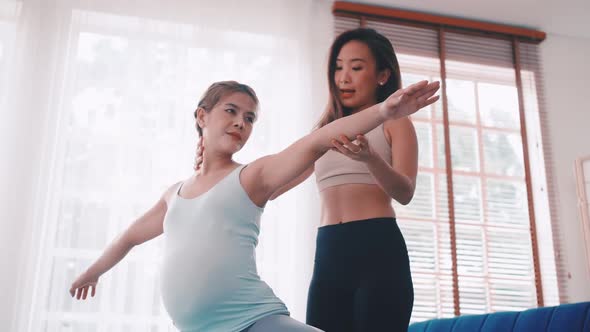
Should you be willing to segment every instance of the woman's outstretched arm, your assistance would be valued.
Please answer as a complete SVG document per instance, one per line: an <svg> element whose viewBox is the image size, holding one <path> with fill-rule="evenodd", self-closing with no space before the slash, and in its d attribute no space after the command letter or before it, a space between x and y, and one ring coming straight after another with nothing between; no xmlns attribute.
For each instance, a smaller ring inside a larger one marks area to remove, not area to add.
<svg viewBox="0 0 590 332"><path fill-rule="evenodd" d="M167 209L166 197L167 197L176 184L168 189L156 203L156 204L140 217L133 222L121 235L114 239L95 262L73 282L69 291L72 297L79 299L86 299L89 291L91 291L90 295L94 297L99 277L120 262L129 252L135 246L141 244L158 236L163 233L163 222Z"/></svg>
<svg viewBox="0 0 590 332"><path fill-rule="evenodd" d="M358 134L367 132L389 119L403 118L416 112L420 109L437 101L439 96L433 96L439 90L439 82L432 82L422 81L406 88L398 90L383 102L357 113L334 121L300 139L279 153L261 158L252 163L245 171L250 179L257 179L252 184L255 189L252 197L255 203L263 205L276 191L305 171L329 149L333 147L332 140L340 135L344 135L352 139Z"/></svg>

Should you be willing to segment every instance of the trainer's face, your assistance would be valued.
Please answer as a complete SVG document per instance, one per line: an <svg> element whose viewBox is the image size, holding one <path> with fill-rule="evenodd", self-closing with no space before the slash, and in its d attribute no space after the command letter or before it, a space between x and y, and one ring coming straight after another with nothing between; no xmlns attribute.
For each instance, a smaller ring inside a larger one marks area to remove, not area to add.
<svg viewBox="0 0 590 332"><path fill-rule="evenodd" d="M386 71L378 72L376 61L368 46L363 42L352 40L344 45L337 56L334 75L335 84L338 89L338 96L343 106L351 109L353 113L369 107L377 103L377 90L380 84L386 82L389 76Z"/></svg>

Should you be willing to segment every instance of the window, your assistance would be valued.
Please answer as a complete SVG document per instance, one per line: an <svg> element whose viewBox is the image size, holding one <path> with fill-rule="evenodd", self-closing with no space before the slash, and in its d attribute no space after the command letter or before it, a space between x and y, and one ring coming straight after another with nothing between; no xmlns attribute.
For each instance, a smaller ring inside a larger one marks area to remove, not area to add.
<svg viewBox="0 0 590 332"><path fill-rule="evenodd" d="M86 9L60 8L69 11L67 35L59 40L65 40L63 66L63 91L56 92L60 108L52 110L51 116L56 118L56 137L50 170L49 198L44 204L39 223L45 227L36 277L29 331L176 331L161 303L158 284L161 239L137 247L110 272L101 277L96 296L92 301L73 301L67 291L74 278L99 256L107 244L131 222L154 204L167 187L191 174L196 140L193 111L201 95L212 82L230 79L250 84L261 99L261 114L248 145L236 158L246 163L262 155L272 153L307 132L312 127L301 110L313 110L306 98L306 84L303 77L307 66L300 50L300 41L277 31L233 29L224 22L205 26L143 17L120 15ZM299 220L299 214L283 215L298 207L291 203L286 210L275 204L264 212L262 237L267 233L271 237L257 249L259 272L285 302L292 305L304 291L292 288L299 276L289 277L298 261L279 259L293 255L297 241L289 232ZM302 115L287 121L289 113Z"/></svg>

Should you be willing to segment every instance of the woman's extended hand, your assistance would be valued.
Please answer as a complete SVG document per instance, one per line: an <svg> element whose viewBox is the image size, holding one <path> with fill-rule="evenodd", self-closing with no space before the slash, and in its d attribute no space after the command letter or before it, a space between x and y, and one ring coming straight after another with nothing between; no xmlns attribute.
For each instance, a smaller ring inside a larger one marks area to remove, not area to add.
<svg viewBox="0 0 590 332"><path fill-rule="evenodd" d="M69 291L71 296L79 300L79 299L86 300L89 290L93 298L96 292L96 288L98 281L98 276L94 276L87 273L89 272L84 272L73 282Z"/></svg>
<svg viewBox="0 0 590 332"><path fill-rule="evenodd" d="M398 90L387 98L381 105L381 111L385 117L395 119L403 118L412 114L423 108L432 104L438 100L439 96L433 96L440 88L440 81L430 82L424 80L419 82Z"/></svg>
<svg viewBox="0 0 590 332"><path fill-rule="evenodd" d="M346 136L342 135L337 139L333 139L332 143L334 147L333 149L346 156L352 159L357 161L366 162L370 160L374 155L374 153L370 146L369 142L364 135L357 135L356 140L351 142Z"/></svg>

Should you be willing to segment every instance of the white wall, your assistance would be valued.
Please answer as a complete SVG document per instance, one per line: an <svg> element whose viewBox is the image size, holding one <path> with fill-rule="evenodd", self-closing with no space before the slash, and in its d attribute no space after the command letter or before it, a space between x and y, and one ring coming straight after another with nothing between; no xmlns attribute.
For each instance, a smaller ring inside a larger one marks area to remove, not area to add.
<svg viewBox="0 0 590 332"><path fill-rule="evenodd" d="M590 38L568 36L549 33L546 40L541 44L541 54L545 77L545 91L548 114L550 140L553 156L553 165L549 165L554 173L559 204L558 210L562 255L569 277L567 285L568 302L590 301L590 276L588 272L588 261L585 255L580 214L578 212L575 182L573 168L574 160L581 155L590 155L590 105L588 101L590 77Z"/></svg>

